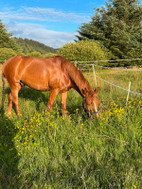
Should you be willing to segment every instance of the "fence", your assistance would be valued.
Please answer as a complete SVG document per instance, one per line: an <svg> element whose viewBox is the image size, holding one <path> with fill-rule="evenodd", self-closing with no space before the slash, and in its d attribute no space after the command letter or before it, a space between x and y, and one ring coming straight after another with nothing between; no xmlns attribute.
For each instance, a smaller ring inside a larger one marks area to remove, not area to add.
<svg viewBox="0 0 142 189"><path fill-rule="evenodd" d="M142 65L140 65L135 69L130 68L131 66L126 68L118 67L109 67L97 65L94 63L103 62L109 62L111 61L110 60L107 60L103 61L76 61L76 64L78 68L82 71L91 71L91 70L93 71L93 75L95 80L95 85L97 88L97 79L98 79L110 85L126 91L127 91L126 105L126 107L128 102L129 96L129 94L132 93L136 95L142 96L142 93L137 92L130 90L131 86L131 81L129 81L128 89L126 89L120 86L105 80L100 77L96 74L96 68L117 70L127 71L136 72L134 71L141 72L142 72L142 68L141 70ZM115 60L116 61L119 62L124 61L122 62L127 61L142 61L142 59L138 58L136 59L131 59ZM80 66L83 66L83 68L80 68ZM114 62L114 60L111 60L113 62Z"/></svg>
<svg viewBox="0 0 142 189"><path fill-rule="evenodd" d="M85 64L85 63L89 64L93 64L98 65L99 63L99 65L103 64L103 65L107 63L107 67L109 65L112 67L119 66L120 68L120 65L124 66L128 66L128 64L133 62L133 66L137 65L141 63L142 65L142 58L136 58L134 59L123 59L109 60L102 60L88 61L75 61L75 65L80 64ZM140 67L142 66L141 64Z"/></svg>
<svg viewBox="0 0 142 189"><path fill-rule="evenodd" d="M0 60L0 63L2 63L6 62L6 60Z"/></svg>
<svg viewBox="0 0 142 189"><path fill-rule="evenodd" d="M131 82L129 82L129 84L128 89L126 89L122 87L110 82L103 79L97 75L96 74L95 68L108 69L113 69L125 71L140 71L141 73L142 69L131 69L129 68L133 66L126 67L128 68L116 67L111 67L101 66L97 64L100 63L108 63L125 62L133 62L138 61L142 62L142 58L136 58L134 59L126 59L110 60L104 60L88 61L75 61L74 64L80 69L78 70L84 71L93 70L93 74L95 81L95 85L97 88L97 77L100 81L101 80L106 83L116 87L120 89L124 90L128 92L127 96L126 105L127 105L128 100L130 92L131 93L142 96L142 93L140 93L130 90L131 84ZM2 63L6 62L6 60L0 60L0 63ZM86 67L82 69L81 69L78 67L81 66ZM141 68L142 66L142 65L139 65L136 67ZM91 69L89 69L90 66ZM86 68L87 66L88 68Z"/></svg>

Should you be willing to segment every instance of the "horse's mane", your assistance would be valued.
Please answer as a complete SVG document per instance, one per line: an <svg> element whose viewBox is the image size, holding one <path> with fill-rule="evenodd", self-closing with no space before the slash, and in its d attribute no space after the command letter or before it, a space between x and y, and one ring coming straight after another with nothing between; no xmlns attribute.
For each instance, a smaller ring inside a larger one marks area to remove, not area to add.
<svg viewBox="0 0 142 189"><path fill-rule="evenodd" d="M81 94L85 92L82 91L85 91L92 92L93 90L90 85L88 81L87 81L83 75L80 70L79 70L70 62L64 59L64 63L63 61L64 66L68 73L71 79L78 88Z"/></svg>

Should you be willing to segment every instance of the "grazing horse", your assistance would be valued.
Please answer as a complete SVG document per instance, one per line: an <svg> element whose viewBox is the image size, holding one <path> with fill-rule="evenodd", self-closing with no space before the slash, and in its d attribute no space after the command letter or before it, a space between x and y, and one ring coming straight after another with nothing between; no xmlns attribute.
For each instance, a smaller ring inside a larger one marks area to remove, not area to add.
<svg viewBox="0 0 142 189"><path fill-rule="evenodd" d="M57 56L49 58L36 58L24 56L16 56L9 59L8 61L4 63L2 71L2 81L4 82L4 77L6 78L9 84L11 91L8 97L8 115L11 116L12 114L12 103L14 104L16 112L20 117L20 112L18 102L18 93L22 86L26 85L31 88L42 91L50 91L47 107L47 111L50 111L53 105L54 101L56 97L59 93L61 94L62 114L64 115L66 112L66 103L68 91L73 87L83 98L83 107L85 111L86 111L88 115L98 117L98 106L99 102L97 96L98 88L94 91L91 87L88 82L83 75L72 63L60 56ZM4 84L3 83L3 91L4 91ZM3 107L3 100L2 101L2 109ZM1 98L3 99L3 94Z"/></svg>

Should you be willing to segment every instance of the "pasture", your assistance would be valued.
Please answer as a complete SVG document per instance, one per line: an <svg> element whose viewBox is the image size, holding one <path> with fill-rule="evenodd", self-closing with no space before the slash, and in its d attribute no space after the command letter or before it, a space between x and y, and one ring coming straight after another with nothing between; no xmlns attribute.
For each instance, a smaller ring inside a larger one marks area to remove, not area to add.
<svg viewBox="0 0 142 189"><path fill-rule="evenodd" d="M51 112L46 113L46 108L48 97L48 92L40 92L24 87L19 91L19 105L22 116L18 118L13 109L13 118L8 118L7 113L8 101L7 97L10 91L8 85L6 85L5 92L4 112L0 116L0 188L28 189L65 188L87 188L104 189L125 188L129 189L136 188L141 188L142 184L142 97L130 93L130 96L127 107L125 106L126 102L127 92L111 86L101 81L97 80L100 89L98 96L100 101L99 116L98 120L89 118L83 111L82 104L82 98L75 90L71 90L68 95L67 106L68 114L64 117L61 116L61 109L60 96L57 97ZM117 84L127 89L130 80L132 83L131 90L142 93L142 87L141 72L133 72L114 70L96 70L96 74L107 81ZM92 71L84 74L86 78L93 87L95 85ZM0 80L0 92L3 85ZM2 65L0 66L1 71ZM1 91L0 98L1 100Z"/></svg>

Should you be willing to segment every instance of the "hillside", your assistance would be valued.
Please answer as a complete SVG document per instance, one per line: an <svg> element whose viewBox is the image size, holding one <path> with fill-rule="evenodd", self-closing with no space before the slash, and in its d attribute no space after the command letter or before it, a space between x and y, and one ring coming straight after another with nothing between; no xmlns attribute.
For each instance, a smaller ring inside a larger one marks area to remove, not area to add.
<svg viewBox="0 0 142 189"><path fill-rule="evenodd" d="M40 54L52 53L56 53L56 49L53 48L45 45L44 44L33 40L28 39L16 38L15 36L14 40L15 39L17 44L21 47L23 53L29 53L35 51L42 53Z"/></svg>

